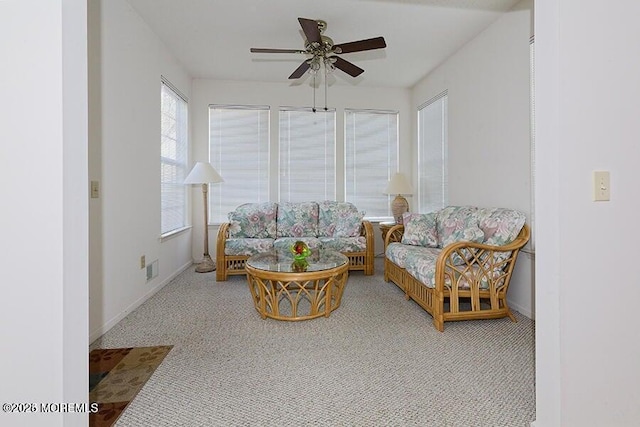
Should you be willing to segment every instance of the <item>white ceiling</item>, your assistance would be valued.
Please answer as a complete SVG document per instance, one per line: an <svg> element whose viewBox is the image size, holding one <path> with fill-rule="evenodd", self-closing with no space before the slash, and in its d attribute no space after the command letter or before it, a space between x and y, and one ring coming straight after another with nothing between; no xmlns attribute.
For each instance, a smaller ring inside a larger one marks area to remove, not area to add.
<svg viewBox="0 0 640 427"><path fill-rule="evenodd" d="M332 83L362 86L411 87L434 68L493 22L504 12L510 9L519 0L127 0L142 17L193 77L226 80L286 82L289 75L306 58L300 54L258 54L249 52L250 47L303 49L304 39L297 18L322 19L329 24L324 34L332 38L336 44L380 36L385 38L387 45L385 49L340 55L366 71L355 79L338 70ZM304 83L309 78L307 73L303 78L289 83L295 85Z"/></svg>

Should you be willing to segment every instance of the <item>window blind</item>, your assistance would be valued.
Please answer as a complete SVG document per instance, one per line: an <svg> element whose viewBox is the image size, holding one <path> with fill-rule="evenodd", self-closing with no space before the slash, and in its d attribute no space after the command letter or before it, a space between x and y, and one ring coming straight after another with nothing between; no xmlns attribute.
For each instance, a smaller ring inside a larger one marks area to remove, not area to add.
<svg viewBox="0 0 640 427"><path fill-rule="evenodd" d="M346 200L353 203L361 210L365 211L368 219L379 221L389 221L392 217L390 210L390 196L382 193L392 175L398 171L398 125L399 113L394 111L355 110L346 109L345 114L345 194Z"/></svg>
<svg viewBox="0 0 640 427"><path fill-rule="evenodd" d="M161 87L161 234L165 234L186 226L186 187L183 183L187 173L188 133L188 109L186 100L163 79Z"/></svg>
<svg viewBox="0 0 640 427"><path fill-rule="evenodd" d="M531 199L530 222L530 226L532 230L535 230L535 194L536 190L535 186L536 180L535 145L535 64L535 43L534 36L531 36L530 41L530 124L531 168ZM531 237L528 244L534 252L535 250L535 233L531 233Z"/></svg>
<svg viewBox="0 0 640 427"><path fill-rule="evenodd" d="M446 206L448 201L447 154L447 136L448 120L447 116L448 106L448 93L444 91L418 108L418 187L419 209L423 213L435 211Z"/></svg>
<svg viewBox="0 0 640 427"><path fill-rule="evenodd" d="M250 202L265 202L269 200L269 121L270 111L268 106L209 105L210 130L209 135L210 161L226 182L210 187L210 218L213 223L221 223L227 221L227 214L242 204Z"/></svg>
<svg viewBox="0 0 640 427"><path fill-rule="evenodd" d="M335 158L336 135L335 130L335 110L313 112L309 109L293 109L284 107L279 112L279 201L288 202L336 200Z"/></svg>

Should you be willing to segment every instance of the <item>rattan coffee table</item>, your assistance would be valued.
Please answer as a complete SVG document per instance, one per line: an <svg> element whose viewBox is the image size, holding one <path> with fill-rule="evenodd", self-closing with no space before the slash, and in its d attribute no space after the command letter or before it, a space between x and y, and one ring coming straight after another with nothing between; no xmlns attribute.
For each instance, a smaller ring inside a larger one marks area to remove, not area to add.
<svg viewBox="0 0 640 427"><path fill-rule="evenodd" d="M296 264L291 254L287 251L274 251L252 256L247 260L245 265L249 287L256 309L263 319L267 317L278 320L296 321L312 319L322 316L329 317L332 311L339 307L348 275L348 257L338 252L327 250L313 250L305 265Z"/></svg>

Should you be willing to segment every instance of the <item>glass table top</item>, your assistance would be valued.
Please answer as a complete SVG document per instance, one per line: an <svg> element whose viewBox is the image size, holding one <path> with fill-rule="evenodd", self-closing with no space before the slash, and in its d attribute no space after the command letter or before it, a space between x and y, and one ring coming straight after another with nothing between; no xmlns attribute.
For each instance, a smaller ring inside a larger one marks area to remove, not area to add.
<svg viewBox="0 0 640 427"><path fill-rule="evenodd" d="M288 250L276 250L252 256L246 261L247 265L256 269L273 272L310 272L328 270L348 264L348 258L344 255L338 252L330 250L320 250L314 249L309 257L303 262L296 261Z"/></svg>

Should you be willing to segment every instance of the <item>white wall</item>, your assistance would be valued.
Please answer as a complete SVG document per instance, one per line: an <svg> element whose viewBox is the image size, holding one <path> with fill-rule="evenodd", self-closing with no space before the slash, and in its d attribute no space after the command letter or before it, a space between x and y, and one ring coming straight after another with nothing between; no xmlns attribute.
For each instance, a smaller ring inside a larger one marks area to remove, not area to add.
<svg viewBox="0 0 640 427"><path fill-rule="evenodd" d="M192 102L190 103L192 123L193 161L208 161L208 134L209 130L208 117L208 105L214 104L267 105L271 106L270 138L271 146L270 170L271 176L277 176L278 170L277 146L278 142L278 109L282 106L311 107L313 100L313 89L308 84L266 83L195 79L192 84ZM337 160L340 165L344 157L344 108L398 110L400 113L399 136L400 140L400 158L401 170L406 170L411 166L410 139L410 124L414 114L409 108L410 100L409 91L404 89L348 86L330 86L328 92L328 108L336 108ZM193 259L201 259L204 237L203 227L203 200L200 187L193 189ZM209 243L210 253L214 258L217 232L217 226L210 226ZM324 90L322 86L316 93L318 108L324 108ZM277 200L277 186L273 184L270 190L270 200ZM338 187L337 198L342 201L344 197L344 188ZM343 177L343 171L339 167L337 173L338 183ZM380 245L376 247L376 252L380 252L382 248L380 239Z"/></svg>
<svg viewBox="0 0 640 427"><path fill-rule="evenodd" d="M89 0L90 116L90 177L101 182L101 197L90 201L91 220L90 289L90 336L92 340L101 335L191 263L191 236L188 232L160 242L160 100L161 74L169 79L177 88L188 96L190 92L190 77L172 57L139 15L123 0ZM159 275L147 283L145 269L140 268L140 256L144 254L148 263L159 259Z"/></svg>
<svg viewBox="0 0 640 427"><path fill-rule="evenodd" d="M532 210L530 124L530 61L529 44L533 6L533 0L524 0L461 49L414 87L412 91L412 108L415 112L419 106L444 90L448 90L448 155L449 205L472 205L490 207L506 207L520 210L526 214L530 225ZM533 301L533 254L521 252L509 290L508 299L510 307L531 318L534 312ZM417 142L417 127L414 121L413 137Z"/></svg>
<svg viewBox="0 0 640 427"><path fill-rule="evenodd" d="M0 247L0 264L2 291L2 307L0 311L0 335L3 349L0 368L0 399L2 403L87 402L88 371L86 354L87 344L87 208L86 29L86 7L82 0L0 0L0 91L3 101L0 105L0 157L3 161L0 170L0 192L3 202L0 219L4 227ZM37 413L12 413L0 412L0 425L23 426L82 426L87 424L87 414Z"/></svg>
<svg viewBox="0 0 640 427"><path fill-rule="evenodd" d="M640 3L634 0L601 1L593 0L537 0L536 5L536 71L537 137L537 163L540 171L536 194L537 250L541 255L536 269L537 329L537 427L558 426L640 426L640 332L637 315L640 298L640 280L635 270L639 254L640 228L636 226L640 202L638 160L640 156L640 57L636 54L640 32L637 19L640 14ZM611 174L611 202L592 202L592 172L607 169Z"/></svg>

